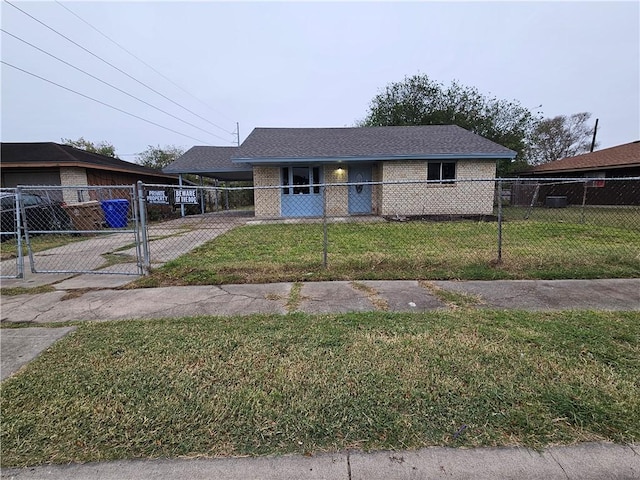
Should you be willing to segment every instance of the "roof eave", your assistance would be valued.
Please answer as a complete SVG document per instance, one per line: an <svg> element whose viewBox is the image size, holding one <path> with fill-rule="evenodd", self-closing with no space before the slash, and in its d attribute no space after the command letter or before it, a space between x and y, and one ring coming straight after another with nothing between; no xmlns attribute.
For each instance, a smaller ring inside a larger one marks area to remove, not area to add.
<svg viewBox="0 0 640 480"><path fill-rule="evenodd" d="M112 172L127 173L136 175L147 176L172 177L173 173L165 173L161 171L154 172L146 171L141 171L134 168L123 168L111 166L92 164L80 161L60 162L2 162L2 169L11 168L19 168L23 169L38 168L51 168L70 167L83 168L91 170L112 171Z"/></svg>
<svg viewBox="0 0 640 480"><path fill-rule="evenodd" d="M252 172L252 168L227 168L205 169L195 169L190 169L164 170L163 171L164 173L169 174L205 174L228 173L235 173Z"/></svg>
<svg viewBox="0 0 640 480"><path fill-rule="evenodd" d="M515 153L482 153L464 154L460 153L442 154L399 155L363 156L343 156L321 157L249 157L233 158L231 163L265 164L314 163L336 163L359 162L385 161L402 160L462 160L466 159L485 160L514 159L516 155Z"/></svg>
<svg viewBox="0 0 640 480"><path fill-rule="evenodd" d="M631 168L635 168L640 167L640 162L636 163L619 164L611 165L604 165L568 168L559 168L539 170L531 170L523 173L537 174L541 174L561 172L579 172L599 170L614 169Z"/></svg>

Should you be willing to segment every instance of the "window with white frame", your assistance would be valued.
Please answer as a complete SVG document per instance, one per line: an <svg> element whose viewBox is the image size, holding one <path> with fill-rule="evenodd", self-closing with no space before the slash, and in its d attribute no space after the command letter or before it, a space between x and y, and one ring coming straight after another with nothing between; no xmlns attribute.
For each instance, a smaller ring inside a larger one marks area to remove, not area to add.
<svg viewBox="0 0 640 480"><path fill-rule="evenodd" d="M295 167L284 167L281 169L283 190L283 194L320 194L320 188L318 184L320 183L320 167Z"/></svg>
<svg viewBox="0 0 640 480"><path fill-rule="evenodd" d="M427 165L427 180L432 181L439 181L442 183L454 183L456 176L456 162L429 162Z"/></svg>

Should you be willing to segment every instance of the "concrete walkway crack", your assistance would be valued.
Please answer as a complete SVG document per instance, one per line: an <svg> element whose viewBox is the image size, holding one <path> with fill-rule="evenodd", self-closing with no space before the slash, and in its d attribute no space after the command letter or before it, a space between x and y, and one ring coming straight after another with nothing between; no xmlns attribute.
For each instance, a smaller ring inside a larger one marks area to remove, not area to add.
<svg viewBox="0 0 640 480"><path fill-rule="evenodd" d="M566 477L566 478L570 480L571 477L568 475L564 467L563 466L553 454L554 453L550 450L547 451L549 452L547 452L556 463L561 469Z"/></svg>
<svg viewBox="0 0 640 480"><path fill-rule="evenodd" d="M350 457L350 452L351 451L347 450L347 456L346 454L347 460L347 470L348 480L352 480L352 475Z"/></svg>
<svg viewBox="0 0 640 480"><path fill-rule="evenodd" d="M383 298L376 289L357 281L350 281L351 287L364 293L367 297L376 310L381 311L389 311L389 305L386 299Z"/></svg>

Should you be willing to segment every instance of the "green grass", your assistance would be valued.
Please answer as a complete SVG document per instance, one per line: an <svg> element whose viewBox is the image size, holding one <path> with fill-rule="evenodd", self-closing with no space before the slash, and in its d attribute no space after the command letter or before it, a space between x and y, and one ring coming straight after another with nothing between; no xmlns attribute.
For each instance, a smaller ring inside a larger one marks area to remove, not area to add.
<svg viewBox="0 0 640 480"><path fill-rule="evenodd" d="M84 240L88 237L84 237L51 233L53 234L39 235L30 237L31 246L33 252L38 252L66 245L75 242ZM0 259L5 260L17 257L18 251L17 240L13 239L0 243ZM23 256L28 254L26 242L23 240L22 244L23 250Z"/></svg>
<svg viewBox="0 0 640 480"><path fill-rule="evenodd" d="M0 289L0 296L13 296L29 294L37 294L48 293L56 291L55 287L48 285L41 285L36 287L4 287Z"/></svg>
<svg viewBox="0 0 640 480"><path fill-rule="evenodd" d="M497 226L495 222L390 222L331 224L328 228L328 266L323 265L323 228L321 224L291 224L249 225L237 228L166 264L131 286L158 286L171 285L318 281L330 280L419 279L425 280L452 279L482 280L505 279L614 278L640 276L640 216L635 224L599 226L569 222L531 220L506 220L503 225L502 263L497 262Z"/></svg>
<svg viewBox="0 0 640 480"><path fill-rule="evenodd" d="M474 447L479 446L524 445L535 447L589 441L639 442L640 436L640 316L636 313L565 312L539 313L461 310L423 314L392 314L387 312L318 316L306 315L188 318L179 320L133 321L83 324L2 385L2 466L17 466L144 457L254 455L335 451L346 449L410 449L433 445ZM461 435L455 436L463 425L467 427Z"/></svg>

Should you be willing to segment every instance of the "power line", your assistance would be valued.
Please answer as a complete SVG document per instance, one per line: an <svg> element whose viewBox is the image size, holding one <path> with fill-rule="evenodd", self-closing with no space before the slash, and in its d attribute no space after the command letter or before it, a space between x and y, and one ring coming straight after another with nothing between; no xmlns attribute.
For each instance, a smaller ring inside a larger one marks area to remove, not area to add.
<svg viewBox="0 0 640 480"><path fill-rule="evenodd" d="M71 39L30 14L26 12L7 0L4 0L7 4L11 6L58 35L62 37L79 48L128 77L148 89L195 116L218 128L220 128L205 118L178 103L161 93L109 62ZM226 131L224 132L232 134Z"/></svg>
<svg viewBox="0 0 640 480"><path fill-rule="evenodd" d="M117 111L138 119L153 125L177 134L191 139L201 143L207 144L207 142L164 126L116 107L79 92L33 73L11 64L3 60L0 60L1 63L29 75L54 85L100 104L108 107Z"/></svg>
<svg viewBox="0 0 640 480"><path fill-rule="evenodd" d="M151 65L146 62L127 49L94 26L57 0L55 1L58 5L65 9L81 21L131 56L136 59L162 77L176 87L213 111L222 115L231 121L234 121L220 111L212 107L197 97L163 74ZM222 127L215 125L219 128L227 133L232 134L229 132Z"/></svg>
<svg viewBox="0 0 640 480"><path fill-rule="evenodd" d="M1 28L0 31L22 42L39 51L92 78L134 99L182 122L203 132L225 141L227 140L213 133L203 129L164 110L131 94L92 74L87 72L56 56L21 38Z"/></svg>

